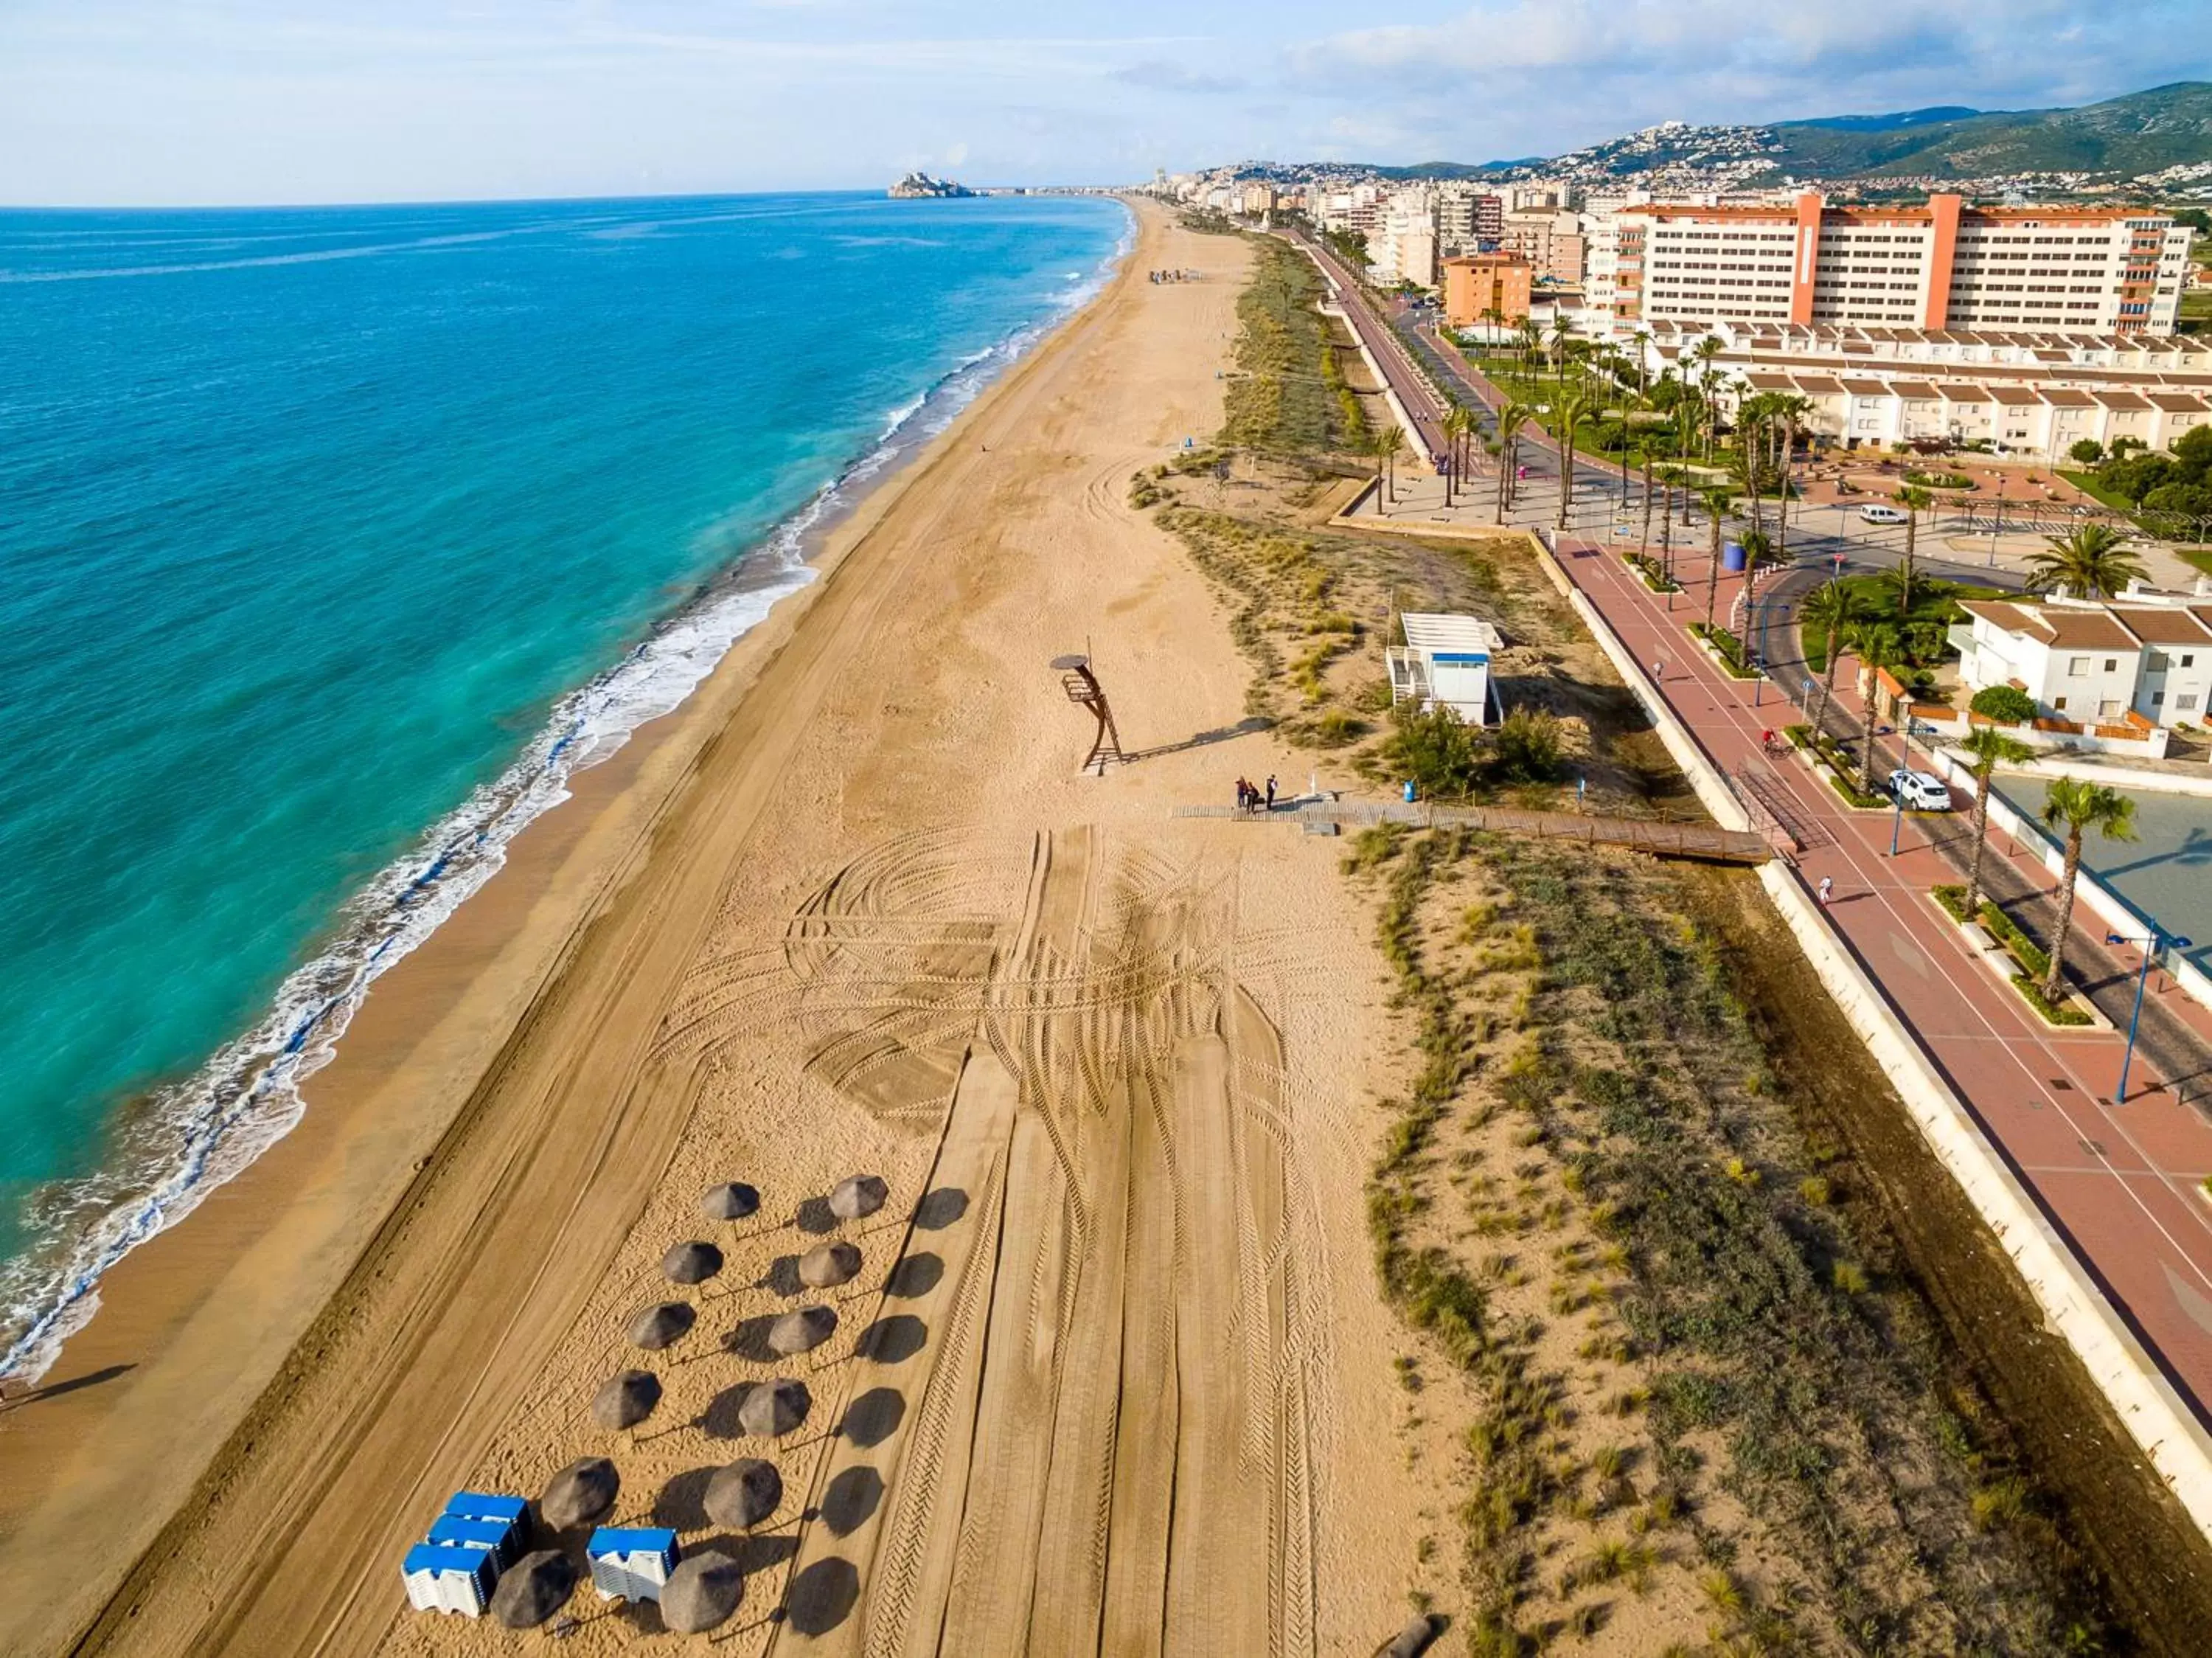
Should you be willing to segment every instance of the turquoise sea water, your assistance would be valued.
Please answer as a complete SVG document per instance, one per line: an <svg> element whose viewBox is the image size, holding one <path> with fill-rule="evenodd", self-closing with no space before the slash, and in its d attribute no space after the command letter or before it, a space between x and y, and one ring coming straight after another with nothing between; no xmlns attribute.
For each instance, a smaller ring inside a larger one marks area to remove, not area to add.
<svg viewBox="0 0 2212 1658"><path fill-rule="evenodd" d="M1117 204L1048 198L901 203L848 195L158 214L0 212L0 1372L35 1373L90 1307L99 1270L174 1218L296 1119L292 1084L321 1059L368 984L494 869L507 838L562 795L562 778L680 698L772 599L805 580L800 532L949 415L1099 278L1128 225Z"/></svg>

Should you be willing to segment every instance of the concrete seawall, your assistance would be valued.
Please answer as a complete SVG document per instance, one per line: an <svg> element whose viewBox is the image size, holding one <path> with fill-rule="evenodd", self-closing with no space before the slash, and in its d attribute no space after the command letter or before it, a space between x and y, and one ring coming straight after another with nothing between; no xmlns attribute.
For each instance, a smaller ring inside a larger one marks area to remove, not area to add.
<svg viewBox="0 0 2212 1658"><path fill-rule="evenodd" d="M2051 1328L2064 1338L2126 1429L2203 1534L2212 1538L2212 1435L2209 1435L2038 1205L1850 950L1826 923L1791 870L1778 860L1760 867L1759 879L1823 984L1898 1091L1924 1140L2014 1262ZM1635 657L1577 588L1541 538L1529 533L1542 569L1569 601L1651 717L1662 741L1717 823L1734 829L1751 828L1749 817L1709 756L1659 696Z"/></svg>

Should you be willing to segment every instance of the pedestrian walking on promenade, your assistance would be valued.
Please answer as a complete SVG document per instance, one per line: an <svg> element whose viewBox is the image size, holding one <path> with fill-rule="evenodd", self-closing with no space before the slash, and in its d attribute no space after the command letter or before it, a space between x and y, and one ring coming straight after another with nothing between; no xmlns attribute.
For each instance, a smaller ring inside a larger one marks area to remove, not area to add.
<svg viewBox="0 0 2212 1658"><path fill-rule="evenodd" d="M1652 667L1652 674L1655 683L1663 682L1663 659L1655 659Z"/></svg>
<svg viewBox="0 0 2212 1658"><path fill-rule="evenodd" d="M1825 909L1831 905L1833 881L1832 877L1823 876L1818 883L1817 893L1818 903Z"/></svg>

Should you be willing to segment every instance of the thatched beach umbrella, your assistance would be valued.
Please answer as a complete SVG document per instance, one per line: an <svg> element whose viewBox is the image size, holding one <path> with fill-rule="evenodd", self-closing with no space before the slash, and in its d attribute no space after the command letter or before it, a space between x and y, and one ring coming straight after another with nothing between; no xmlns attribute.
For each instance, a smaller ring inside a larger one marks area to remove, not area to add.
<svg viewBox="0 0 2212 1658"><path fill-rule="evenodd" d="M635 1316L629 1327L629 1338L637 1347L650 1350L664 1350L687 1333L696 1321L696 1309L684 1302L664 1302L647 1309Z"/></svg>
<svg viewBox="0 0 2212 1658"><path fill-rule="evenodd" d="M620 1490L620 1478L613 1463L606 1458L589 1457L574 1461L553 1478L539 1501L539 1515L544 1524L555 1531L564 1531L595 1521L612 1508Z"/></svg>
<svg viewBox="0 0 2212 1658"><path fill-rule="evenodd" d="M660 1266L666 1279L681 1285L695 1285L714 1277L722 1269L724 1259L721 1251L711 1243L692 1240L672 1247L664 1257Z"/></svg>
<svg viewBox="0 0 2212 1658"><path fill-rule="evenodd" d="M859 1271L862 1259L860 1250L851 1243L841 1240L817 1245L801 1257L797 1271L802 1283L815 1289L832 1288L848 1283Z"/></svg>
<svg viewBox="0 0 2212 1658"><path fill-rule="evenodd" d="M747 1530L772 1516L782 1502L783 1488L780 1473L773 1464L759 1459L741 1459L716 1472L708 1483L703 1499L704 1512L714 1525Z"/></svg>
<svg viewBox="0 0 2212 1658"><path fill-rule="evenodd" d="M790 1378L778 1378L751 1388L738 1411L739 1425L746 1434L759 1437L778 1437L793 1430L804 1422L811 1407L811 1396L804 1383Z"/></svg>
<svg viewBox="0 0 2212 1658"><path fill-rule="evenodd" d="M611 1378L599 1389L592 1404L592 1417L600 1427L610 1429L629 1429L649 1416L660 1399L662 1390L660 1381L650 1372L629 1368Z"/></svg>
<svg viewBox="0 0 2212 1658"><path fill-rule="evenodd" d="M888 1195L887 1184L879 1177L870 1174L851 1176L837 1184L828 1200L831 1213L842 1221L854 1221L870 1216L881 1209Z"/></svg>
<svg viewBox="0 0 2212 1658"><path fill-rule="evenodd" d="M708 1188L701 1198L698 1207L702 1216L712 1220L732 1222L750 1218L759 1208L759 1193L751 1186L738 1182L727 1182Z"/></svg>
<svg viewBox="0 0 2212 1658"><path fill-rule="evenodd" d="M828 1307L812 1306L786 1313L774 1320L766 1335L767 1346L778 1356L789 1356L812 1350L829 1338L836 1328L838 1321L836 1312Z"/></svg>
<svg viewBox="0 0 2212 1658"><path fill-rule="evenodd" d="M509 1629L525 1629L543 1624L568 1602L579 1576L576 1567L559 1551L547 1550L529 1553L500 1576L489 1606L495 1618Z"/></svg>
<svg viewBox="0 0 2212 1658"><path fill-rule="evenodd" d="M702 1632L718 1627L733 1613L743 1597L743 1572L737 1561L710 1549L682 1559L662 1588L659 1603L662 1622L671 1631L687 1633Z"/></svg>

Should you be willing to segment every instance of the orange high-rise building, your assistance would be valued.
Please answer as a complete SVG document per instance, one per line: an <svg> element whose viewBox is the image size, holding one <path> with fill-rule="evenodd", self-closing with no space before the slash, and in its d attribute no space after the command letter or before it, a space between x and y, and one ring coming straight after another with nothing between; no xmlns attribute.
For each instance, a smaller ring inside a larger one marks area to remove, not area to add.
<svg viewBox="0 0 2212 1658"><path fill-rule="evenodd" d="M1446 324L1455 328L1469 327L1495 320L1510 328L1529 315L1533 267L1528 260L1516 254L1492 253L1450 258L1443 262L1443 308Z"/></svg>

